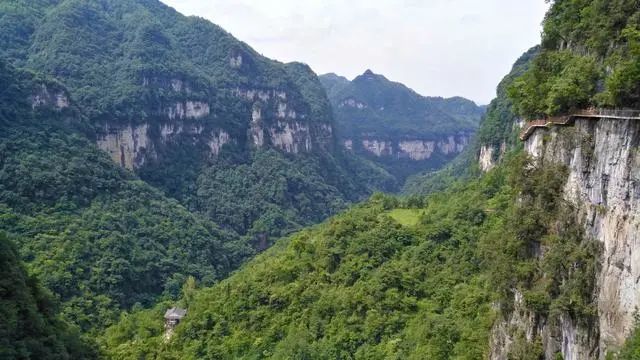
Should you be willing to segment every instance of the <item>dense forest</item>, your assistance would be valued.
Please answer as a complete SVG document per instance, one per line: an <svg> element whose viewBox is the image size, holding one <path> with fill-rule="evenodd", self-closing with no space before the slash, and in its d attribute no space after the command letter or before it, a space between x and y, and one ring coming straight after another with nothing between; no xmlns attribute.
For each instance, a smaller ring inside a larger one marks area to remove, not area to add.
<svg viewBox="0 0 640 360"><path fill-rule="evenodd" d="M156 0L19 0L0 3L0 314L0 358L15 359L481 359L503 345L510 360L563 359L564 343L552 354L539 334L495 327L527 315L551 327L564 325L567 319L598 335L598 276L602 262L603 243L585 232L577 206L563 197L570 169L528 156L516 136L522 119L559 114L590 106L640 108L640 8L637 0L553 0L544 22L542 44L526 52L497 87L497 98L484 109L463 98L427 98L369 71L351 81L332 74L318 78L305 64L270 61L207 20L183 16ZM477 134L463 152L443 169L411 177L398 197L373 191L398 189L409 172L342 147L344 140L368 134L406 139L434 139L462 131ZM640 330L630 331L625 345L608 349L607 359L637 359L640 353ZM162 322L166 309L176 306L189 311L169 337ZM491 147L492 168L480 169L478 155ZM120 163L104 145L111 135L120 147ZM508 345L492 343L496 331L511 332ZM133 152L125 154L123 139L131 128ZM596 204L596 212L607 212L606 204Z"/></svg>
<svg viewBox="0 0 640 360"><path fill-rule="evenodd" d="M284 64L263 57L219 27L201 18L186 17L158 1L67 1L13 1L0 4L0 54L16 67L31 69L62 83L87 121L86 137L114 152L118 161L128 164L141 179L178 201L189 210L207 217L225 229L247 236L251 241L270 244L274 238L319 221L345 208L347 204L364 199L375 190L389 190L396 186L393 177L372 163L334 148L332 133L333 115L323 87L309 67L298 63ZM254 186L252 192L243 187L248 181ZM132 153L120 153L129 146ZM256 112L260 120L251 120Z"/></svg>
<svg viewBox="0 0 640 360"><path fill-rule="evenodd" d="M123 316L119 324L109 329L100 341L114 358L158 357L163 358L281 358L287 356L311 359L353 358L358 359L411 358L417 359L480 358L486 353L491 326L497 314L492 306L497 300L508 312L511 287L522 286L527 303L549 312L571 311L582 314L592 312L590 293L595 277L591 254L599 250L595 242L583 242L570 222L557 234L552 219L561 212L566 212L558 198L564 178L556 176L562 169L535 166L520 155L511 159L508 165L484 177L425 198L415 197L402 200L381 194L322 224L282 240L273 248L254 259L241 270L212 288L197 291L184 300L190 313L169 344L163 342L160 314L164 307ZM542 243L550 254L544 261L533 256L531 248ZM566 273L566 265L582 264L578 275ZM537 351L523 342L521 352ZM526 194L519 203L514 200Z"/></svg>
<svg viewBox="0 0 640 360"><path fill-rule="evenodd" d="M187 276L192 275L209 284L223 277L253 251L237 234L224 231L208 220L188 212L185 208L119 167L82 135L84 119L72 108L57 110L48 104L33 108L28 100L35 88L61 86L47 83L29 73L13 69L10 65L0 62L2 76L0 106L3 110L0 116L0 180L0 229L10 234L18 246L29 271L63 302L62 311L66 318L85 330L99 329L112 323L120 309L139 304L152 305L159 295L175 298Z"/></svg>
<svg viewBox="0 0 640 360"><path fill-rule="evenodd" d="M610 1L606 0L565 0L555 2L546 16L540 55L529 70L512 85L510 93L514 100L518 113L527 118L536 118L541 116L562 114L591 106L620 107L640 108L640 65L637 60L640 56L640 7L637 0Z"/></svg>
<svg viewBox="0 0 640 360"><path fill-rule="evenodd" d="M80 330L68 324L58 312L57 304L52 295L40 285L35 277L28 274L19 257L17 249L4 233L0 233L0 315L3 319L0 323L0 357L7 360L16 359L80 359L95 358L97 354L91 342L82 336Z"/></svg>

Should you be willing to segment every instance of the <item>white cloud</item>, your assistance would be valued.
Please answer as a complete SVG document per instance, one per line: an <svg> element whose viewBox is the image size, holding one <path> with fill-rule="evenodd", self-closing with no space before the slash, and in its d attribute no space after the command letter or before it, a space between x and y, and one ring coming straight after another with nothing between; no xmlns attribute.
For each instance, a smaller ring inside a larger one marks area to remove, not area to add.
<svg viewBox="0 0 640 360"><path fill-rule="evenodd" d="M541 22L548 5L542 0L313 0L161 0L184 14L201 16L221 26L265 55L281 61L301 61L307 63L318 73L334 72L352 78L369 68L393 80L402 82L424 95L441 96L464 96L485 104L494 96L497 83L506 74L517 57L529 48L539 42Z"/></svg>

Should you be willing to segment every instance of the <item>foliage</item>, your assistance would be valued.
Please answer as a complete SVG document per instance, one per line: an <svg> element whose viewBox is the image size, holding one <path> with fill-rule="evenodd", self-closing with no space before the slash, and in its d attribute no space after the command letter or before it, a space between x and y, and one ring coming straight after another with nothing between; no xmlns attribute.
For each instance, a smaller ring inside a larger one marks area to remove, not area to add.
<svg viewBox="0 0 640 360"><path fill-rule="evenodd" d="M100 329L115 320L120 309L129 308L138 303L148 306L156 301L159 296L177 297L183 283L191 274L204 284L212 284L236 267L251 251L237 235L220 230L214 223L194 214L117 166L88 140L78 128L82 128L82 119L72 110L54 110L46 106L33 108L26 100L37 82L27 73L16 71L0 61L3 77L9 81L1 84L0 93L12 95L0 98L0 109L7 109L0 120L0 228L14 237L29 271L62 301L62 314L84 330Z"/></svg>
<svg viewBox="0 0 640 360"><path fill-rule="evenodd" d="M323 223L282 240L227 279L211 288L199 290L191 303L189 313L170 342L156 349L161 333L140 338L135 331L136 323L148 323L162 311L158 308L131 314L137 320L122 322L111 328L101 340L104 349L116 349L120 358L134 358L143 354L160 358L282 358L294 356L316 359L351 358L385 358L476 359L486 356L489 333L495 314L492 308L493 300L508 303L513 287L532 293L541 279L550 279L546 287L550 295L542 312L561 312L577 318L592 316L586 309L593 305L588 295L593 289L595 274L592 265L598 253L588 250L593 243L576 238L571 240L563 230L557 235L567 241L549 240L556 230L554 215L563 214L560 190L565 179L560 169L533 166L524 156L517 156L480 179L456 185L444 192L432 194L425 201L407 200L376 194L369 201ZM545 242L547 256L535 257L534 245ZM528 348L539 346L524 342L514 352L533 354ZM532 294L526 306L535 307ZM406 208L410 203L421 207L412 209Z"/></svg>
<svg viewBox="0 0 640 360"><path fill-rule="evenodd" d="M628 360L635 360L640 359L640 332L637 324L636 327L629 337L628 337L620 351L607 354L607 359Z"/></svg>
<svg viewBox="0 0 640 360"><path fill-rule="evenodd" d="M258 234L277 236L319 221L343 208L350 202L362 200L374 190L391 190L395 185L393 178L374 164L333 148L334 137L320 138L321 130L332 125L333 117L327 96L317 77L307 65L296 63L283 64L264 57L217 26L203 19L184 16L158 1L31 1L18 0L1 4L0 31L7 36L0 37L0 55L17 66L34 69L61 81L88 124L86 134L91 140L104 135L105 129L138 124L147 124L151 145L144 147L149 154L137 172L141 179L176 199L188 209L208 216L223 228L237 231L251 240ZM296 113L299 125L309 129L313 152L295 155L276 152L267 139L264 149L260 149L251 142L250 132L253 106L262 107L264 130L268 132L267 126L282 128L281 119L275 115L281 100ZM178 119L168 115L169 109L188 101L206 103L210 109L209 115L196 119ZM232 140L224 146L219 156L211 156L210 136L224 130ZM240 96L241 92L269 94L270 99L257 101L261 95L250 101ZM258 177L262 179L250 184L255 193L239 187L238 181L245 183ZM166 128L178 129L168 140L162 130ZM239 65L232 65L236 59L241 59Z"/></svg>
<svg viewBox="0 0 640 360"><path fill-rule="evenodd" d="M502 79L497 88L497 97L488 105L485 113L480 122L477 134L463 152L443 168L439 170L411 176L407 179L402 190L402 194L418 194L425 195L444 190L454 182L467 180L478 177L481 173L478 164L478 157L482 146L493 150L493 161L497 161L501 157L506 156L506 152L520 148L521 144L518 138L518 117L513 108L512 103L507 94L507 90L516 78L529 68L539 51L539 47L535 46L524 53L514 64L510 73Z"/></svg>
<svg viewBox="0 0 640 360"><path fill-rule="evenodd" d="M545 19L541 55L535 60L533 66L511 87L510 94L519 113L528 118L567 113L578 108L584 108L592 105L614 107L640 107L640 56L640 10L636 0L611 1L607 0L567 0L565 1L554 1Z"/></svg>
<svg viewBox="0 0 640 360"><path fill-rule="evenodd" d="M93 351L89 341L80 335L80 330L66 323L58 313L57 304L49 292L42 288L34 277L28 275L20 260L16 247L4 234L0 232L0 319L0 357L7 360L18 359L82 359L97 358L97 354Z"/></svg>
<svg viewBox="0 0 640 360"><path fill-rule="evenodd" d="M397 208L388 212L387 215L399 223L404 226L414 226L418 224L420 220L421 214L420 210L416 209L405 209Z"/></svg>

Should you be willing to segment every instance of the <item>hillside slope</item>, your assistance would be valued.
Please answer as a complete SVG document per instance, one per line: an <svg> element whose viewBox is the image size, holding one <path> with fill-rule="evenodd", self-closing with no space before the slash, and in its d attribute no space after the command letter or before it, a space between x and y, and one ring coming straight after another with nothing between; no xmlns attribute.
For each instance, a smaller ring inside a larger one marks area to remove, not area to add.
<svg viewBox="0 0 640 360"><path fill-rule="evenodd" d="M593 283L565 269L573 260L587 258L592 248L581 244L579 235L565 244L545 239L546 251L557 261L549 262L530 257L532 247L542 239L568 236L576 227L557 228L555 217L565 213L559 198L563 177L561 168L536 166L522 157L515 157L478 180L457 186L424 199L411 199L406 202L380 195L326 222L285 239L216 286L199 290L181 301L189 312L168 343L164 340L161 314L170 304L162 304L154 310L132 313L108 330L100 342L111 356L126 359L149 357L164 359L229 358L385 359L390 358L415 359L477 359L489 356L492 325L497 316L510 313L509 300L513 286L529 287L526 299L544 299L548 306L582 311ZM538 354L537 350L523 347L509 350L510 358L520 359L525 354ZM589 273L593 270L585 264L574 267L580 273Z"/></svg>
<svg viewBox="0 0 640 360"><path fill-rule="evenodd" d="M486 108L486 112L482 117L476 133L462 153L440 170L415 175L408 178L402 190L403 194L412 195L418 194L424 195L443 190L456 181L468 180L490 170L501 162L509 152L523 147L518 138L522 123L522 119L513 107L512 101L508 95L508 90L515 80L529 68L539 52L539 45L530 49L518 58L511 70L501 81L497 87L497 95Z"/></svg>

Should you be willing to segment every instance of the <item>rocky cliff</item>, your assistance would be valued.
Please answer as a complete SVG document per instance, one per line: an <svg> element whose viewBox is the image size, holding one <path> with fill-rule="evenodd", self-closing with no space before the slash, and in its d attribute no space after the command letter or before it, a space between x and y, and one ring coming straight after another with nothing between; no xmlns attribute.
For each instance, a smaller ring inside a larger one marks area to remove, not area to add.
<svg viewBox="0 0 640 360"><path fill-rule="evenodd" d="M469 143L471 134L461 133L456 135L451 135L439 140L386 140L375 137L365 137L361 139L343 139L343 145L347 150L357 152L365 152L378 158L405 159L416 161L428 160L435 156L441 156L450 157L460 153Z"/></svg>
<svg viewBox="0 0 640 360"><path fill-rule="evenodd" d="M506 322L500 322L495 326L492 350L492 359L505 359L514 334L521 332L530 340L540 337L548 359L557 352L561 352L565 360L592 359L603 359L609 351L615 350L621 346L636 324L634 318L640 302L640 174L637 170L640 166L640 122L636 120L606 119L578 119L573 127L556 127L549 129L538 129L525 143L526 152L543 164L559 163L564 165L570 170L562 196L571 205L587 237L597 239L602 245L602 254L600 258L596 292L592 295L598 311L595 323L586 325L580 319L564 314L558 323L549 324L544 314L538 314L526 308L516 294L516 309Z"/></svg>

